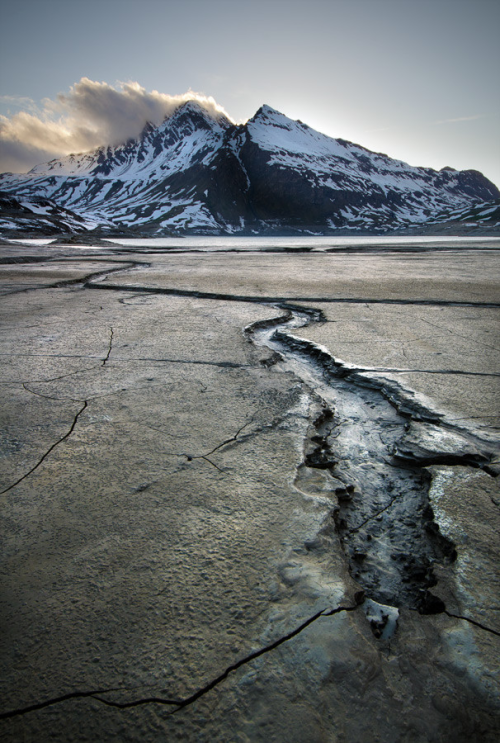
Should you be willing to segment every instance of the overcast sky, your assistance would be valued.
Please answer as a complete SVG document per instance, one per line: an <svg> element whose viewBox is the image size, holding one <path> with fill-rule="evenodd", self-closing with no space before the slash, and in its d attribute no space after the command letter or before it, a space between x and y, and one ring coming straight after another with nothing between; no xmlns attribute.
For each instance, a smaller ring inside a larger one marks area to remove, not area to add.
<svg viewBox="0 0 500 743"><path fill-rule="evenodd" d="M415 165L480 170L500 187L500 0L80 0L0 0L0 110L1 170L23 170L55 156L111 142L140 125L145 111L157 118L170 110L171 98L191 90L215 100L236 122L244 122L264 103L331 136L343 138Z"/></svg>

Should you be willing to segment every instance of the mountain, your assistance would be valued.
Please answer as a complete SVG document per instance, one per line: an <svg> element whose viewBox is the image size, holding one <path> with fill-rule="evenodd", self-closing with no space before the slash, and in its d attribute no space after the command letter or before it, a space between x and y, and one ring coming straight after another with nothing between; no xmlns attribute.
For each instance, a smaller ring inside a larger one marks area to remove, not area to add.
<svg viewBox="0 0 500 743"><path fill-rule="evenodd" d="M500 198L486 203L479 204L472 207L457 209L437 215L434 219L429 220L429 224L460 225L466 227L487 226L493 228L500 228Z"/></svg>
<svg viewBox="0 0 500 743"><path fill-rule="evenodd" d="M0 192L0 230L4 236L15 237L20 231L24 233L50 236L56 233L76 233L92 230L98 225L69 210L58 206L54 201L40 197L33 196L28 199L20 200L5 192Z"/></svg>
<svg viewBox="0 0 500 743"><path fill-rule="evenodd" d="M292 120L268 106L262 106L245 125L235 125L222 115L213 118L197 102L190 101L181 106L158 127L147 125L139 138L117 147L102 147L92 152L65 157L34 168L26 175L0 175L0 188L19 199L46 198L96 224L115 229L137 228L144 234L196 233L233 234L353 231L383 231L429 222L445 212L465 210L500 197L500 191L479 172L414 167L346 141L321 134L301 122Z"/></svg>

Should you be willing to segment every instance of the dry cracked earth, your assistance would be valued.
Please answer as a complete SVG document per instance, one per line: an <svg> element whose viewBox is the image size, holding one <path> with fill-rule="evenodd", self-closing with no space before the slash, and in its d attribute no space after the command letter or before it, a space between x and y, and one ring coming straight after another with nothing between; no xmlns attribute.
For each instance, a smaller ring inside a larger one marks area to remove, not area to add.
<svg viewBox="0 0 500 743"><path fill-rule="evenodd" d="M0 737L5 741L278 743L451 742L497 741L500 727L499 429L499 244L460 248L451 241L447 250L414 252L373 251L201 253L7 245L0 248L1 384L2 623Z"/></svg>

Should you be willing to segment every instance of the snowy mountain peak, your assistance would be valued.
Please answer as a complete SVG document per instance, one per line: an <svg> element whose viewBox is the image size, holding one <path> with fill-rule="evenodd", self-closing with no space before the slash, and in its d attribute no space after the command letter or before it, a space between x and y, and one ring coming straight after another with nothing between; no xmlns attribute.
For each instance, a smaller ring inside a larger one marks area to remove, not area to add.
<svg viewBox="0 0 500 743"><path fill-rule="evenodd" d="M346 141L329 137L264 104L245 125L235 125L216 106L207 108L196 100L187 100L158 126L147 124L138 138L116 147L105 146L90 152L66 157L32 169L28 175L1 175L0 187L22 199L41 196L103 224L140 228L156 235L173 230L223 233L304 230L320 233L348 230L380 231L421 224L451 210L463 210L500 196L499 190L480 173L444 168L440 171L415 167Z"/></svg>
<svg viewBox="0 0 500 743"><path fill-rule="evenodd" d="M222 111L216 110L209 110L195 99L191 99L178 106L173 113L164 120L164 124L169 121L173 122L179 119L191 118L195 121L199 122L203 121L209 124L215 122L223 127L228 127L233 125L229 119Z"/></svg>
<svg viewBox="0 0 500 743"><path fill-rule="evenodd" d="M296 121L288 117L282 113L266 104L260 107L253 117L247 122L247 125L270 125L290 129L303 126L301 122Z"/></svg>
<svg viewBox="0 0 500 743"><path fill-rule="evenodd" d="M254 115L251 120L266 118L278 117L287 118L286 116L279 111L264 103L257 111Z"/></svg>

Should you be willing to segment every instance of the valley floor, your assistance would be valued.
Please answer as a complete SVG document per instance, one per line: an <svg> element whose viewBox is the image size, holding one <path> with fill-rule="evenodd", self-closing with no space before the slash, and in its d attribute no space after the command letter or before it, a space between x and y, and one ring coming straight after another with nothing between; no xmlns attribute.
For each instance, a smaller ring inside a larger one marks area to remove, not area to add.
<svg viewBox="0 0 500 743"><path fill-rule="evenodd" d="M77 741L249 743L496 742L500 721L500 598L499 377L500 243L472 249L451 241L446 250L404 253L371 252L174 252L133 248L1 245L0 250L1 373L2 623L0 737L6 741Z"/></svg>

